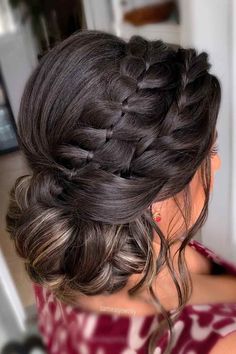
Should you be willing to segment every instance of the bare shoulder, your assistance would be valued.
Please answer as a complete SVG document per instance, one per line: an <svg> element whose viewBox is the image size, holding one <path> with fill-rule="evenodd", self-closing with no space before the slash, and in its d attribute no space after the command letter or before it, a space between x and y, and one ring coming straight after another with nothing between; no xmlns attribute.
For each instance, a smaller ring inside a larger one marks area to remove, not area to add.
<svg viewBox="0 0 236 354"><path fill-rule="evenodd" d="M217 342L209 354L218 354L235 353L236 351L236 331L235 331L218 340Z"/></svg>

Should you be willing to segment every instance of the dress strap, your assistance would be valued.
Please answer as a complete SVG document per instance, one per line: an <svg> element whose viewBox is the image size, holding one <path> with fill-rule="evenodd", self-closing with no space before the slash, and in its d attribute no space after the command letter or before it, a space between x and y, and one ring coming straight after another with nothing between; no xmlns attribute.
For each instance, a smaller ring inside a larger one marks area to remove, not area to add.
<svg viewBox="0 0 236 354"><path fill-rule="evenodd" d="M215 252L211 250L207 247L198 241L194 240L192 240L189 242L189 246L193 248L197 251L204 256L208 258L214 263L224 268L227 273L231 274L236 275L236 264L235 264L232 262L226 260L221 256Z"/></svg>

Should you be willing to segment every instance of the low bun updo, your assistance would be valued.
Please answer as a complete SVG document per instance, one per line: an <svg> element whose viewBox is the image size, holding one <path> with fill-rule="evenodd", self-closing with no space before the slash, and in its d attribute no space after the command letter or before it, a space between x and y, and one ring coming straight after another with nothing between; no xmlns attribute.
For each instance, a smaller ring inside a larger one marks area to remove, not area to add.
<svg viewBox="0 0 236 354"><path fill-rule="evenodd" d="M151 296L158 302L152 291L152 281L166 262L168 253L168 242L153 219L150 207L152 203L172 197L187 187L198 168L202 167L206 196L206 203L196 224L188 231L182 245L182 250L204 221L207 213L209 190L209 152L212 145L220 101L220 86L216 77L209 73L210 67L206 53L198 53L193 49L175 49L159 40L149 41L139 36L133 36L128 42L111 34L98 31L83 30L74 34L56 46L43 57L29 78L22 97L18 119L18 135L20 146L28 162L30 173L17 179L12 191L7 216L7 228L21 257L25 260L26 268L33 281L48 287L63 301L71 302L74 294L79 293L88 295L111 294L123 288L132 274L144 274L143 278L129 293L133 294L144 286L149 287ZM176 280L181 307L185 303L188 295L185 291L187 278L184 272L182 282ZM152 245L154 228L158 234L161 242L161 254L155 259Z"/></svg>

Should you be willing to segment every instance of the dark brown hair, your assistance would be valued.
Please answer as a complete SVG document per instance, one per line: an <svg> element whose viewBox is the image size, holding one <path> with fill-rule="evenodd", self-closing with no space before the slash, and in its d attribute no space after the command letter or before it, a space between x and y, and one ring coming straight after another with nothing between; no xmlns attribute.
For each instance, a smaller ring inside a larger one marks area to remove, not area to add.
<svg viewBox="0 0 236 354"><path fill-rule="evenodd" d="M210 67L205 51L199 54L193 49L173 48L159 40L149 41L139 36L134 36L127 42L117 36L99 31L82 30L74 34L55 47L43 57L27 82L22 99L18 119L18 138L32 173L18 178L12 191L7 218L7 228L13 238L18 252L25 260L26 268L32 280L50 288L62 301L73 302L73 295L79 293L89 295L106 293L111 294L123 288L132 274L143 274L141 281L128 292L133 296L145 287L149 290L150 298L163 311L164 321L171 330L173 319L160 303L152 288L152 282L165 265L170 269L179 296L179 307L176 316L180 313L191 293L191 283L184 259L184 248L206 219L208 207L210 179L210 151L213 143L220 100L220 86L216 77L208 72ZM176 196L181 191L185 198L185 208L181 211L185 219L186 228L178 256L179 280L174 271L169 254L171 244L154 221L150 207L152 203ZM191 205L188 191L189 183L198 169L201 170L205 196L205 204L196 223L189 228ZM155 259L153 247L153 229L158 233L161 246L159 256ZM159 326L148 343L150 352L154 350L158 334L162 332Z"/></svg>

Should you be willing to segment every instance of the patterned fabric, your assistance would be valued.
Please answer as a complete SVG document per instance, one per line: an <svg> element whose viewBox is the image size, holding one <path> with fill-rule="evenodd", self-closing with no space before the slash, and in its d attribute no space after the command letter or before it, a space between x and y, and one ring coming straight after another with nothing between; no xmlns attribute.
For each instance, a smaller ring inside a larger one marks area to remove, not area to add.
<svg viewBox="0 0 236 354"><path fill-rule="evenodd" d="M162 315L138 316L123 316L119 314L95 313L81 308L63 304L54 298L51 292L35 284L34 286L39 319L39 329L41 333L49 354L144 354L148 353L148 339L152 331L162 318ZM173 328L174 340L171 352L173 354L207 354L211 349L219 338L226 336L236 330L236 303L222 303L199 305L186 305ZM194 240L190 242L190 246L211 260L223 272L236 275L236 265L226 261L198 242ZM166 346L168 337L168 332L166 332L156 345L155 354L161 354Z"/></svg>

